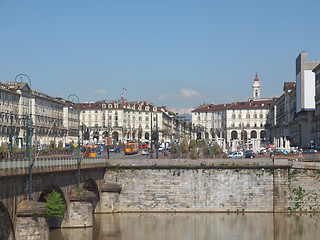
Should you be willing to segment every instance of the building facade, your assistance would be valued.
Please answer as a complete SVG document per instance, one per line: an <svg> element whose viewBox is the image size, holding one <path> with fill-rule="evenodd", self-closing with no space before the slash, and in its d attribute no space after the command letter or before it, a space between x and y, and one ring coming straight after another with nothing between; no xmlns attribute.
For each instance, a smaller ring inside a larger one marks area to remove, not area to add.
<svg viewBox="0 0 320 240"><path fill-rule="evenodd" d="M159 136L159 141L165 141L182 138L188 136L188 130L176 116L164 107L158 107L151 103L148 103L144 101L136 102L125 101L123 98L118 101L99 101L94 103L90 102L80 104L81 112L80 118L83 131L84 141L104 142L106 137L111 137L114 142L133 140L147 141L151 140L151 133L155 134L158 130Z"/></svg>
<svg viewBox="0 0 320 240"><path fill-rule="evenodd" d="M253 85L253 97L246 102L236 102L225 104L221 104L217 105L211 104L204 105L192 111L192 122L193 126L198 127L199 130L197 134L197 138L206 139L212 139L223 138L228 142L235 139L243 140L254 139L261 139L266 142L268 135L266 129L267 121L270 107L274 104L274 99L261 99L260 94L260 85L257 73Z"/></svg>

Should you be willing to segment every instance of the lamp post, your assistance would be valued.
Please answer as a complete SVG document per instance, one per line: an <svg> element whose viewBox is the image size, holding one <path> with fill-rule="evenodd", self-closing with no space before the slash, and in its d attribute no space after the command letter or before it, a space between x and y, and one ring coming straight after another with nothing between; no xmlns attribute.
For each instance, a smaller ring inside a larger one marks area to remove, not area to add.
<svg viewBox="0 0 320 240"><path fill-rule="evenodd" d="M74 102L73 101L75 97L77 99L78 107L78 150L77 167L78 172L77 181L77 187L81 186L80 185L80 166L81 162L80 155L80 109L79 98L78 96L74 94L70 94L68 97L68 101Z"/></svg>
<svg viewBox="0 0 320 240"><path fill-rule="evenodd" d="M153 123L153 118L152 120L153 117L151 112L151 153L150 158L153 158L153 143L152 142L153 138L152 140L153 136L153 128L152 130L153 126L152 127Z"/></svg>
<svg viewBox="0 0 320 240"><path fill-rule="evenodd" d="M24 78L28 78L27 79L29 82L29 94L27 95L29 100L29 109L30 107L29 114L29 125L27 134L26 139L27 145L27 149L29 161L29 200L32 200L32 168L34 163L32 157L32 113L31 96L32 92L31 85L31 81L29 77L25 74L18 74L15 78L15 82L19 84L20 83L24 82Z"/></svg>
<svg viewBox="0 0 320 240"><path fill-rule="evenodd" d="M159 143L158 139L159 141L158 137L159 139L158 123L158 115L156 112L156 158L158 159L159 150L158 141Z"/></svg>

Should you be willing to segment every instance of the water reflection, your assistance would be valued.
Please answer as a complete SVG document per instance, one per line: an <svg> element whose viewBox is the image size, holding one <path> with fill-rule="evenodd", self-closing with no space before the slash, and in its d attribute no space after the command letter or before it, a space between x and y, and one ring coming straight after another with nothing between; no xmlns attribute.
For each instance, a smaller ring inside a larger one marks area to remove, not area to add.
<svg viewBox="0 0 320 240"><path fill-rule="evenodd" d="M257 213L245 214L200 213L182 213L172 214L160 213L140 214L136 213L134 214L105 214L95 215L94 224L94 228L55 229L50 234L50 239L55 240L69 240L74 239L99 240L103 239L112 240L141 240L145 239L160 240L177 240L181 239L185 240L204 239L227 240L250 240L254 240L258 239L263 240L307 240L318 240L320 235L320 214L305 214L293 215Z"/></svg>

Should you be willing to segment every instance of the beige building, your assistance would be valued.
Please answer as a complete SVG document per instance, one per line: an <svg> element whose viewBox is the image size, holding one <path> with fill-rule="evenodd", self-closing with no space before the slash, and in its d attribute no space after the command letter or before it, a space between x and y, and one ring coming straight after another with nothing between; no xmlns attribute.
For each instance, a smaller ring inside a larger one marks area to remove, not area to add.
<svg viewBox="0 0 320 240"><path fill-rule="evenodd" d="M267 134L265 126L266 126L270 107L275 103L272 99L260 99L260 84L256 73L253 85L253 97L245 102L236 102L216 105L212 104L203 105L192 111L192 124L197 129L196 137L203 139L213 139L222 138L229 142L234 139L244 140L253 139L260 139L264 141L267 140Z"/></svg>
<svg viewBox="0 0 320 240"><path fill-rule="evenodd" d="M32 145L37 145L40 147L43 145L49 145L50 141L55 141L56 146L60 140L65 144L68 139L70 131L75 128L75 121L77 125L78 118L78 114L74 114L75 110L69 110L70 103L66 103L65 100L55 98L35 90L30 91L29 85L25 83L4 82L6 83L0 83L0 106L1 118L0 129L1 133L0 140L2 142L10 143L10 137L20 147L24 148L26 143L25 137L29 131L28 127L30 126L30 112L32 119L32 130L33 136L32 141ZM66 122L64 115L69 113L69 122Z"/></svg>
<svg viewBox="0 0 320 240"><path fill-rule="evenodd" d="M185 136L189 136L188 128L177 119L174 114L168 111L166 107L158 107L153 104L144 101L134 102L127 101L122 98L120 101L103 101L83 103L80 104L81 112L80 120L83 131L83 137L84 141L90 141L103 142L109 136L116 142L127 140L132 140L149 141L151 138L151 132L156 133L158 124L159 141L165 141L178 138L182 138Z"/></svg>

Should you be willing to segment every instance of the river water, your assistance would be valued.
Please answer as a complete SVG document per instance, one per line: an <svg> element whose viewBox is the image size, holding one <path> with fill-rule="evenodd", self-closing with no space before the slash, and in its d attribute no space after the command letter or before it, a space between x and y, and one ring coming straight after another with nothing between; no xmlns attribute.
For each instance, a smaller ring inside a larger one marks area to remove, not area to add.
<svg viewBox="0 0 320 240"><path fill-rule="evenodd" d="M95 214L94 219L94 226L89 228L56 229L50 232L50 240L134 240L201 240L205 239L224 240L301 240L320 240L320 214L297 214L289 215L285 214L253 213L238 214L214 213L144 213L123 213L121 214Z"/></svg>

